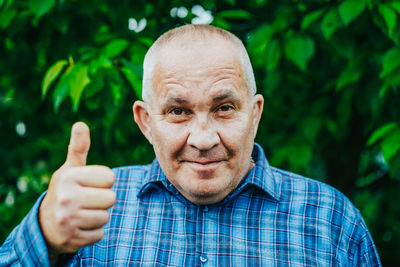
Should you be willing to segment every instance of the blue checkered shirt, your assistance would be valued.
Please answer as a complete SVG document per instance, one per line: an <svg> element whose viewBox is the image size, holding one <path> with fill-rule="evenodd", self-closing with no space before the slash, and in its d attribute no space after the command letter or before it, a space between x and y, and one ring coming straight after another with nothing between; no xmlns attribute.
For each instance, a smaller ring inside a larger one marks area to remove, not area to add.
<svg viewBox="0 0 400 267"><path fill-rule="evenodd" d="M229 194L221 203L205 206L194 204L185 199L167 179L160 167L156 158L151 165L123 167L115 169L117 179L113 189L117 192L117 204L110 210L111 216L109 223L105 225L105 237L96 244L82 248L75 254L61 256L66 265L77 266L129 265L158 266L381 266L378 254L369 232L359 212L344 195L326 184L274 168L269 166L262 148L256 143L252 155L256 164L238 188ZM24 220L10 235L0 249L0 265L32 266L36 265L45 266L49 264L46 246L38 224L37 214L42 196Z"/></svg>

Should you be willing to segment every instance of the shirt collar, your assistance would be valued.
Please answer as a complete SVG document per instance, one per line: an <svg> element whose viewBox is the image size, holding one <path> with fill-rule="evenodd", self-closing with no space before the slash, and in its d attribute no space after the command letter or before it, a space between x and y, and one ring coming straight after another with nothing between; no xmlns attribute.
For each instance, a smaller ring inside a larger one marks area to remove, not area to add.
<svg viewBox="0 0 400 267"><path fill-rule="evenodd" d="M275 175L270 166L265 155L264 151L260 145L256 143L254 143L252 158L255 163L254 166L245 179L243 183L239 188L244 188L249 185L252 185L260 189L275 200L279 201L281 189L281 180L279 176Z"/></svg>
<svg viewBox="0 0 400 267"><path fill-rule="evenodd" d="M281 179L273 173L262 148L258 143L254 143L252 154L252 158L255 164L242 183L238 188L226 198L230 198L234 197L246 188L250 186L254 186L258 188L273 199L279 201L281 189ZM142 185L138 195L139 197L148 192L155 190L160 190L163 188L175 194L177 193L177 191L166 177L159 164L159 163L156 157L151 164L150 172L144 177Z"/></svg>

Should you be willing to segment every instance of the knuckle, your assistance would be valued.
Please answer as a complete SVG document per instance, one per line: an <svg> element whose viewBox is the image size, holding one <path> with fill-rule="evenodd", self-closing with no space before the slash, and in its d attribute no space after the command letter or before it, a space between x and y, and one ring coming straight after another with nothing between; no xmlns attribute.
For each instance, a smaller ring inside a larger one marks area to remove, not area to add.
<svg viewBox="0 0 400 267"><path fill-rule="evenodd" d="M73 200L71 196L70 195L63 192L61 192L56 195L56 203L57 203L59 207L68 207L72 204Z"/></svg>
<svg viewBox="0 0 400 267"><path fill-rule="evenodd" d="M73 213L69 213L58 210L58 211L55 212L55 220L56 224L63 228L67 228L71 223L74 219L74 217Z"/></svg>

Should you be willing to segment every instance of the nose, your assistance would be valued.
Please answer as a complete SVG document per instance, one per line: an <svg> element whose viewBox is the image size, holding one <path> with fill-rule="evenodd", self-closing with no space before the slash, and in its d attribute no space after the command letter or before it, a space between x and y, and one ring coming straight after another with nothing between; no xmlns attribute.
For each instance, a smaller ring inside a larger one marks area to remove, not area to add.
<svg viewBox="0 0 400 267"><path fill-rule="evenodd" d="M198 149L198 150L205 151L209 150L218 145L220 138L218 134L217 130L214 124L208 119L206 115L201 115L196 117L196 119L191 126L190 132L187 140L187 144Z"/></svg>

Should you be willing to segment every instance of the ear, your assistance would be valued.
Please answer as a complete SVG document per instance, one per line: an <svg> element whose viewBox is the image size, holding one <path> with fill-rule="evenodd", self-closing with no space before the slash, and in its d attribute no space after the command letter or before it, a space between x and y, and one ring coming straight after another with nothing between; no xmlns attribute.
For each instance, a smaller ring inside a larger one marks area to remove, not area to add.
<svg viewBox="0 0 400 267"><path fill-rule="evenodd" d="M141 131L150 143L152 144L151 124L150 125L151 118L149 113L147 109L147 104L142 101L136 101L133 105L133 111L134 119Z"/></svg>
<svg viewBox="0 0 400 267"><path fill-rule="evenodd" d="M262 95L260 94L258 94L253 97L253 120L254 134L254 138L255 138L262 113L263 109L264 100Z"/></svg>

